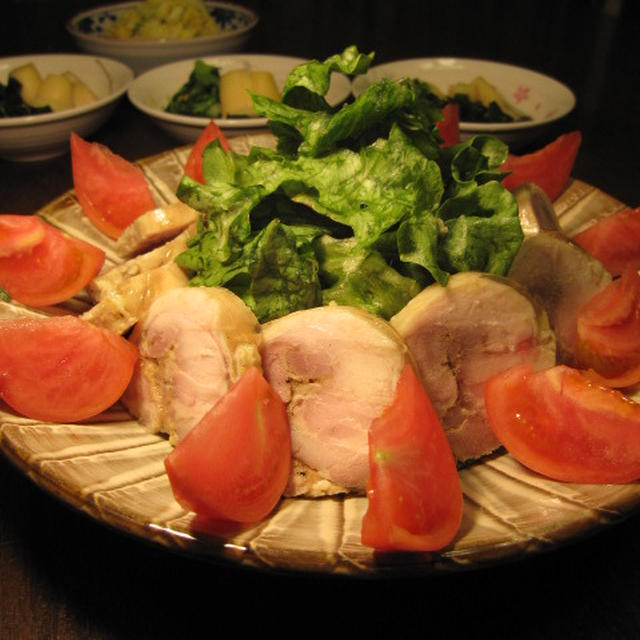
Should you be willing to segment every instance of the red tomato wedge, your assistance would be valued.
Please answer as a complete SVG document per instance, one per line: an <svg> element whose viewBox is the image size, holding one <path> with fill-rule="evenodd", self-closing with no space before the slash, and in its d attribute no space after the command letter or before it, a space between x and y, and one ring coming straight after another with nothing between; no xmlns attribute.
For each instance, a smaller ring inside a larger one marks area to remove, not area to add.
<svg viewBox="0 0 640 640"><path fill-rule="evenodd" d="M528 363L510 369L489 379L485 386L485 405L490 424L499 439L508 451L525 466L548 477L561 481L581 483L624 483L640 478L640 405L632 401L620 392L594 383L581 372L563 365L537 372Z"/></svg>
<svg viewBox="0 0 640 640"><path fill-rule="evenodd" d="M372 423L369 432L369 445L370 477L367 485L368 509L363 519L361 532L362 544L381 550L401 550L428 551L440 549L450 543L458 530L462 517L463 501L460 483L454 458L440 422L428 397L411 366L406 365L399 379L394 400L384 413Z"/></svg>
<svg viewBox="0 0 640 640"><path fill-rule="evenodd" d="M634 209L630 208L625 208L602 219L584 231L574 236L572 240L601 262L604 267L614 276L622 273L628 265L640 270L640 207Z"/></svg>
<svg viewBox="0 0 640 640"><path fill-rule="evenodd" d="M444 119L436 122L442 141L442 146L444 147L451 146L460 142L459 117L459 106L454 103L447 103L442 110L443 118Z"/></svg>
<svg viewBox="0 0 640 640"><path fill-rule="evenodd" d="M98 143L89 143L73 132L70 137L73 180L77 198L85 214L96 228L111 238L118 238L126 227L143 213L156 207L154 199L141 169Z"/></svg>
<svg viewBox="0 0 640 640"><path fill-rule="evenodd" d="M506 161L502 166L501 171L512 171L501 183L511 191L523 183L531 182L543 189L552 202L563 192L569 180L582 139L581 133L577 130L560 136L555 140L536 152L519 156L510 154Z"/></svg>
<svg viewBox="0 0 640 640"><path fill-rule="evenodd" d="M56 422L72 422L87 419L100 413L118 400L130 381L138 355L137 349L121 336L102 328L97 327L75 316L0 319L0 397L17 412L33 419Z"/></svg>
<svg viewBox="0 0 640 640"><path fill-rule="evenodd" d="M224 150L230 150L230 144L216 123L212 120L202 132L196 141L188 157L184 171L186 175L201 183L205 183L202 166L202 155L205 148L208 144L214 140L218 140Z"/></svg>
<svg viewBox="0 0 640 640"><path fill-rule="evenodd" d="M611 283L587 302L579 311L577 321L577 356L581 367L596 372L591 377L614 387L630 386L640 381L640 276L634 267L627 267L622 276Z"/></svg>
<svg viewBox="0 0 640 640"><path fill-rule="evenodd" d="M102 250L86 242L69 236L35 216L1 214L0 219L0 245L5 249L0 255L0 286L6 290L12 298L23 304L35 307L41 307L60 303L72 297L86 286L99 272L106 256Z"/></svg>
<svg viewBox="0 0 640 640"><path fill-rule="evenodd" d="M280 499L288 481L291 467L291 449L290 430L285 404L254 366L247 371L184 438L165 459L165 465L176 500L184 507L206 518L247 523L257 522L269 514Z"/></svg>
<svg viewBox="0 0 640 640"><path fill-rule="evenodd" d="M21 251L27 250L38 244L44 239L45 233L45 229L40 219L35 216L20 215L14 214L0 214L0 258L9 256Z"/></svg>

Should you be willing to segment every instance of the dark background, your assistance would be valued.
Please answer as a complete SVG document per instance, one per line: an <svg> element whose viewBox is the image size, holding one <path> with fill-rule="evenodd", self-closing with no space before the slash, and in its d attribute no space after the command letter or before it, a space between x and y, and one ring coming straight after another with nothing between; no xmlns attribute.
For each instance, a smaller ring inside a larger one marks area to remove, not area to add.
<svg viewBox="0 0 640 640"><path fill-rule="evenodd" d="M597 535L548 554L455 575L387 580L326 579L314 576L285 576L214 565L156 548L91 521L42 492L6 461L0 458L0 639L195 637L197 628L211 636L277 633L286 636L372 634L399 637L436 635L462 638L489 635L494 638L633 639L640 637L640 519L636 516ZM351 44L376 52L376 63L402 58L436 56L478 57L521 65L552 75L571 87L578 99L576 111L536 144L542 145L558 133L579 128L584 139L573 175L596 185L632 206L640 204L636 151L639 143L638 3L631 0L444 1L416 0L246 0L262 17L248 51L323 58ZM0 17L0 54L76 51L64 28L64 20L83 9L102 2L70 0L4 0ZM0 160L0 211L31 213L71 186L69 156L23 166ZM123 100L111 120L93 137L132 161L177 145Z"/></svg>

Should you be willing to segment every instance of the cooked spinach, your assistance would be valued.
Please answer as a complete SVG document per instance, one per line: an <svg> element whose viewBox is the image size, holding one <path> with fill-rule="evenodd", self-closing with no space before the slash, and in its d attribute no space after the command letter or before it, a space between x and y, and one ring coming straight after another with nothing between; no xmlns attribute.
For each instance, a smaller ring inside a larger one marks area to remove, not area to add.
<svg viewBox="0 0 640 640"><path fill-rule="evenodd" d="M517 119L502 110L496 101L491 101L487 107L480 101L472 101L467 94L457 93L448 100L458 105L459 109L460 120L464 122L487 123L509 123L524 120L525 118Z"/></svg>
<svg viewBox="0 0 640 640"><path fill-rule="evenodd" d="M179 114L213 118L217 118L221 116L220 93L220 73L218 68L201 60L196 60L194 67L186 83L173 95L165 109L167 112Z"/></svg>

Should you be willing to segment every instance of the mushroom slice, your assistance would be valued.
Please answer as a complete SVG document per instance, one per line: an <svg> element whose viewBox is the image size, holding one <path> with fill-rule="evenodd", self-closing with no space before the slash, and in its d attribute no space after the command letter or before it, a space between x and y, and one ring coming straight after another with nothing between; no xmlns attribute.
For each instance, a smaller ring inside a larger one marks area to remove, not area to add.
<svg viewBox="0 0 640 640"><path fill-rule="evenodd" d="M262 362L265 376L286 404L291 428L294 460L301 471L293 476L293 482L300 481L307 475L305 468L312 470L320 481L327 482L325 494L340 490L363 492L369 475L368 452L368 432L371 422L392 403L400 373L409 356L406 345L387 322L360 309L335 304L296 312L263 324ZM299 493L313 494L313 486L289 486L288 495Z"/></svg>
<svg viewBox="0 0 640 640"><path fill-rule="evenodd" d="M164 292L176 288L182 288L188 286L188 278L185 272L174 262L167 263L124 280L108 294L103 294L101 300L82 315L84 319L96 325L121 334L132 328L144 314L156 298Z"/></svg>
<svg viewBox="0 0 640 640"><path fill-rule="evenodd" d="M390 322L406 342L416 363L423 384L443 425L456 459L461 462L477 459L497 449L499 443L488 423L484 406L484 383L492 375L524 361L530 361L538 369L553 366L555 362L555 341L544 311L519 287L505 278L476 272L465 272L451 276L446 288L436 284L429 286L409 302Z"/></svg>
<svg viewBox="0 0 640 640"><path fill-rule="evenodd" d="M252 366L260 367L261 328L253 313L240 298L228 290L220 287L182 287L165 292L156 299L132 332L131 339L139 348L140 358L130 384L123 397L123 403L145 428L153 432L168 433L173 444L180 441L186 434L245 371Z"/></svg>
<svg viewBox="0 0 640 640"><path fill-rule="evenodd" d="M188 227L196 222L200 216L198 212L180 201L176 201L165 206L147 211L126 227L116 242L116 251L122 258L129 258L158 246L178 235Z"/></svg>
<svg viewBox="0 0 640 640"><path fill-rule="evenodd" d="M539 233L543 231L552 231L561 232L561 228L552 203L544 191L539 187L532 183L524 183L515 188L513 194L518 204L520 224L525 237Z"/></svg>
<svg viewBox="0 0 640 640"><path fill-rule="evenodd" d="M119 288L129 279L172 262L182 251L186 250L188 239L196 233L197 224L192 224L176 237L153 249L119 264L93 279L87 286L88 293L94 301L98 302L107 297L115 290Z"/></svg>
<svg viewBox="0 0 640 640"><path fill-rule="evenodd" d="M580 308L594 295L611 282L611 277L601 263L568 239L564 235L552 232L543 232L525 239L510 268L508 276L522 285L546 311L551 325L556 335L559 362L575 366L575 355L577 336L577 318Z"/></svg>

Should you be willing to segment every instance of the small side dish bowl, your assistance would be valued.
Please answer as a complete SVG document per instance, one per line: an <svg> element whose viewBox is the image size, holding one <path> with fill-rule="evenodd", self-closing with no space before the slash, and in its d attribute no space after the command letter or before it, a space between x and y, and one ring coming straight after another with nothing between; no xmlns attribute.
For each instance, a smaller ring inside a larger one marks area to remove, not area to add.
<svg viewBox="0 0 640 640"><path fill-rule="evenodd" d="M382 78L397 80L401 78L417 78L430 84L444 94L448 93L450 86L459 83L469 83L479 76L491 83L504 98L528 116L529 120L503 123L460 122L461 138L465 139L478 134L489 134L497 137L514 148L523 146L542 135L552 123L569 114L575 106L575 96L569 88L554 78L526 68L492 61L471 59L444 58L422 58L402 60L371 67L365 75L357 77L353 82L353 91L356 96L363 92L370 84Z"/></svg>
<svg viewBox="0 0 640 640"><path fill-rule="evenodd" d="M194 142L209 122L210 118L170 113L164 110L170 99L186 82L194 67L196 59L171 63L148 71L135 79L128 90L128 97L136 108L150 117L157 125L179 141L186 143ZM277 89L281 91L288 75L293 68L307 61L302 58L263 54L233 54L221 56L198 58L208 64L218 66L221 74L239 68L249 68L256 71L269 71L273 76ZM232 134L236 135L245 134L267 125L267 118L238 117L236 118L214 118L215 123L228 135ZM340 104L351 95L351 83L345 75L334 72L326 99L333 106Z"/></svg>
<svg viewBox="0 0 640 640"><path fill-rule="evenodd" d="M204 3L221 28L221 33L182 39L147 39L137 38L119 39L105 35L104 31L106 27L116 21L121 13L139 4L139 2L128 2L96 8L79 13L67 22L66 27L80 49L86 52L118 59L132 68L137 75L151 68L181 59L238 51L243 48L259 20L258 14L251 9L227 2L208 2Z"/></svg>
<svg viewBox="0 0 640 640"><path fill-rule="evenodd" d="M96 131L108 118L127 89L134 76L133 71L127 66L117 61L107 58L77 54L36 54L20 56L0 58L0 82L6 86L11 70L31 62L43 77L49 74L61 74L69 70L86 84L97 97L95 101L85 105L53 112L13 117L0 117L0 157L14 161L40 161L60 155L69 150L69 138L71 131L85 137Z"/></svg>

